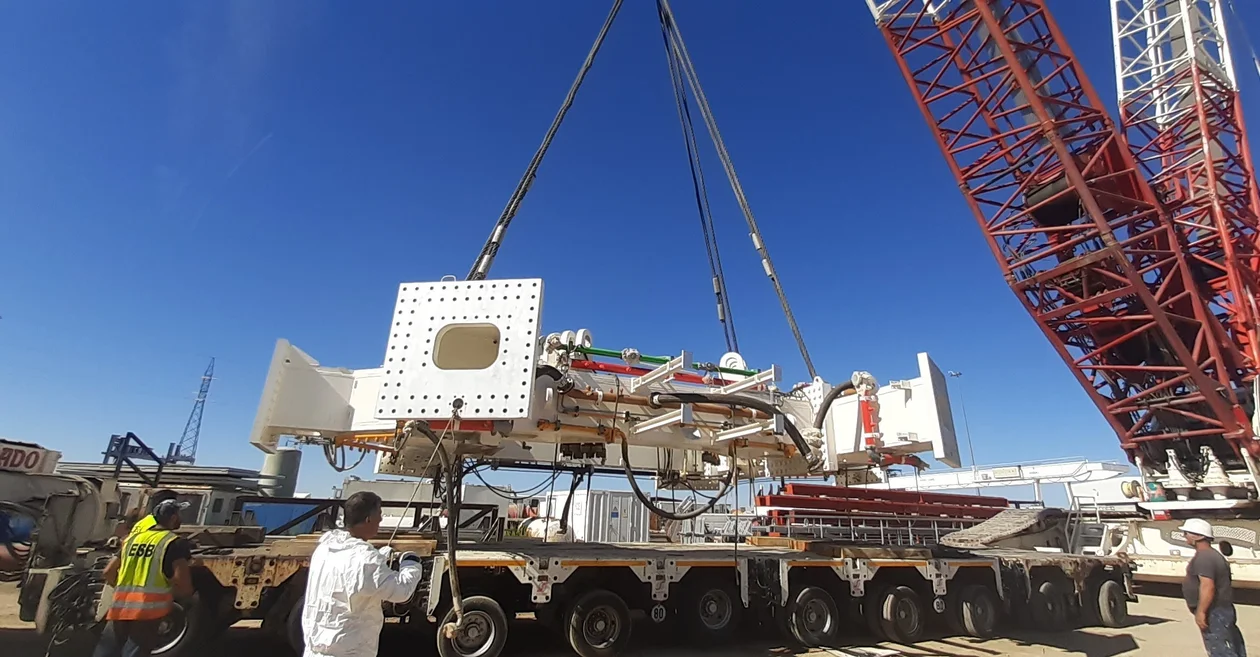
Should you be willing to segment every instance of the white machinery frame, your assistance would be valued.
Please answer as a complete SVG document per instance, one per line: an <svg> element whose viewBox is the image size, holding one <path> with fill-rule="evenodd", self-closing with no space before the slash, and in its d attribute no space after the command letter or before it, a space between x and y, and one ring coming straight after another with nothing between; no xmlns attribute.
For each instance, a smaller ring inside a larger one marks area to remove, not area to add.
<svg viewBox="0 0 1260 657"><path fill-rule="evenodd" d="M631 469L711 488L735 466L745 475L817 475L870 467L925 452L956 467L958 452L944 376L925 353L918 356L919 376L879 387L868 373L853 376L870 389L862 395L834 395L822 428L812 429L817 410L833 387L819 378L785 393L777 387L781 369L745 370L739 354L726 354L717 365L695 363L689 351L672 358L649 359L630 348L617 353L593 349L590 331L568 331L543 336L540 332L543 291L541 279L401 284L382 367L355 370L325 367L283 339L277 342L250 441L264 451L275 451L282 435L335 446L377 451L377 473L410 476L432 476L435 464L433 440L402 431L408 421L424 421L440 439L457 447L456 453L508 463L530 462L622 468L622 440L627 446ZM620 354L619 364L596 360L593 354ZM865 416L875 417L877 434L861 424ZM863 403L873 404L874 413L859 412Z"/></svg>

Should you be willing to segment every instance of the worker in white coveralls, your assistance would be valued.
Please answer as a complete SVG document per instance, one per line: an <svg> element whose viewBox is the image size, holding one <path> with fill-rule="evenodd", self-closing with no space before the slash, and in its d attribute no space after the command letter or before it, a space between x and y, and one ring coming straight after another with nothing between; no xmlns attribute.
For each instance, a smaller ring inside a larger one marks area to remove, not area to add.
<svg viewBox="0 0 1260 657"><path fill-rule="evenodd" d="M302 615L302 625L305 648L304 657L376 657L381 629L384 623L382 602L405 602L413 595L422 576L419 558L411 553L403 553L397 572L389 566L390 547L376 549L367 541L377 535L382 521L381 498L374 493L365 491L353 494L344 504L344 528L325 532L312 554Z"/></svg>

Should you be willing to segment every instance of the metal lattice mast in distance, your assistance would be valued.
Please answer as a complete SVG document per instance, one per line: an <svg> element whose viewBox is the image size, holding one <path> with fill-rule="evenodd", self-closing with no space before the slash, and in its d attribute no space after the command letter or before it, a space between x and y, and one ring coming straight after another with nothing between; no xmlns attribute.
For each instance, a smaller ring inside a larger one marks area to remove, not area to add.
<svg viewBox="0 0 1260 657"><path fill-rule="evenodd" d="M210 362L201 379L199 391L179 441L171 445L166 461L168 463L183 463L194 464L205 403L213 376L215 359L211 358Z"/></svg>
<svg viewBox="0 0 1260 657"><path fill-rule="evenodd" d="M1178 227L1202 295L1209 300L1245 360L1236 366L1240 379L1252 380L1260 363L1256 300L1260 259L1257 243L1260 210L1221 0L1112 0L1112 29L1121 126L1138 161Z"/></svg>
<svg viewBox="0 0 1260 657"><path fill-rule="evenodd" d="M1240 356L1200 293L1173 222L1158 200L1041 0L1025 0L924 3L920 0L867 1L1009 284L1112 427L1130 458L1152 472L1169 472L1169 449L1189 460L1205 445L1231 467L1240 467L1238 448L1255 449L1247 419L1235 396L1232 367Z"/></svg>

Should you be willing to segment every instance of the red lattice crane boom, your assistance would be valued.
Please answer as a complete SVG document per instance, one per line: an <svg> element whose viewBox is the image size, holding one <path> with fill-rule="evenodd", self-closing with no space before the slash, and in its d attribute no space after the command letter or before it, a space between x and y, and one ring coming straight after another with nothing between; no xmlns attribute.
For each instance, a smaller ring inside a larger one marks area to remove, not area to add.
<svg viewBox="0 0 1260 657"><path fill-rule="evenodd" d="M1118 435L1125 451L1145 472L1166 476L1192 469L1207 473L1203 449L1231 469L1246 467L1244 452L1259 453L1237 393L1245 360L1206 300L1178 231L1078 63L1042 0L867 0L871 10L1011 288Z"/></svg>
<svg viewBox="0 0 1260 657"><path fill-rule="evenodd" d="M1252 379L1260 362L1256 299L1260 283L1260 251L1257 247L1260 225L1257 213L1260 209L1221 0L1112 0L1112 28L1121 126L1138 161L1177 225L1202 293L1219 316L1245 360L1243 378Z"/></svg>

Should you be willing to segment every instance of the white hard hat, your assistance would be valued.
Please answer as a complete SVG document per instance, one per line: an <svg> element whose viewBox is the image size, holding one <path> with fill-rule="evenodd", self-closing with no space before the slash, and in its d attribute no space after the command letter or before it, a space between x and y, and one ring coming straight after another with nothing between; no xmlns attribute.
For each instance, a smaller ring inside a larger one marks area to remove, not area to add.
<svg viewBox="0 0 1260 657"><path fill-rule="evenodd" d="M1194 518L1186 521L1183 525L1178 528L1182 532L1194 534L1205 537L1209 539L1214 539L1214 534L1213 527L1206 520L1198 518Z"/></svg>

